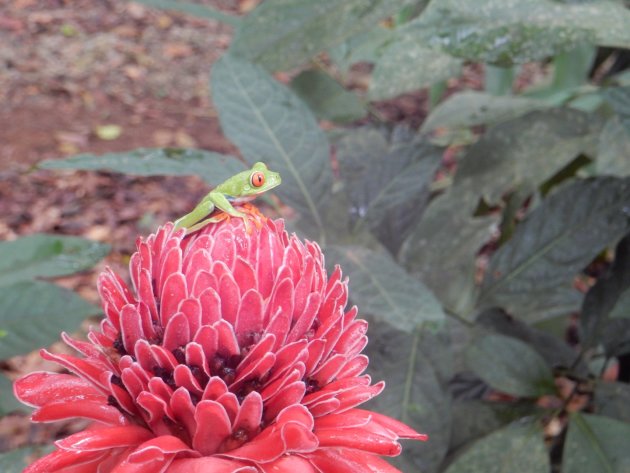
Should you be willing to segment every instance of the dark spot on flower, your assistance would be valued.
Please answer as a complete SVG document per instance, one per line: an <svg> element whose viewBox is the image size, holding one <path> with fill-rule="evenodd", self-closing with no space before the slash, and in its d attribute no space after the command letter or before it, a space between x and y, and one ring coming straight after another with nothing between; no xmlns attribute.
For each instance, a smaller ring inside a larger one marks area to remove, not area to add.
<svg viewBox="0 0 630 473"><path fill-rule="evenodd" d="M190 397L193 405L196 406L200 400L200 397L196 394L192 392L189 392Z"/></svg>
<svg viewBox="0 0 630 473"><path fill-rule="evenodd" d="M240 355L234 355L229 357L226 364L229 368L235 369L239 364L242 359Z"/></svg>
<svg viewBox="0 0 630 473"><path fill-rule="evenodd" d="M304 380L306 388L306 394L309 394L317 391L322 388L320 387L318 382L312 378L308 378Z"/></svg>
<svg viewBox="0 0 630 473"><path fill-rule="evenodd" d="M120 410L120 406L118 402L114 396L113 395L109 395L107 398L107 404L111 406L115 407Z"/></svg>
<svg viewBox="0 0 630 473"><path fill-rule="evenodd" d="M122 356L126 354L127 354L124 344L122 340L122 336L120 333L119 335L114 341L112 347Z"/></svg>
<svg viewBox="0 0 630 473"><path fill-rule="evenodd" d="M124 384L119 376L115 375L112 375L110 379L111 383L124 389L125 388Z"/></svg>
<svg viewBox="0 0 630 473"><path fill-rule="evenodd" d="M207 375L204 370L197 366L190 366L190 369L193 376L199 383L201 386L205 386L209 380L209 378Z"/></svg>
<svg viewBox="0 0 630 473"><path fill-rule="evenodd" d="M172 352L176 360L181 364L186 364L186 359L185 354L184 347L179 347L175 349Z"/></svg>
<svg viewBox="0 0 630 473"><path fill-rule="evenodd" d="M226 366L225 367L224 366L219 374L219 375L227 385L231 384L234 380L236 376L235 371L234 369Z"/></svg>

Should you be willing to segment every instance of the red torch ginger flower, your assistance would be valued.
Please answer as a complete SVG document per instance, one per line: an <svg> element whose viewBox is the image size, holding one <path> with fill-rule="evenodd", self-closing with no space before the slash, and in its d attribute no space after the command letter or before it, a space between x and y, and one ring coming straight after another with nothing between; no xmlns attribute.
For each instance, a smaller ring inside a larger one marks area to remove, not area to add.
<svg viewBox="0 0 630 473"><path fill-rule="evenodd" d="M384 383L371 384L370 376L362 375L369 362L361 353L367 342L365 321L356 319L357 307L345 311L348 291L339 267L328 277L320 247L287 234L282 223L255 216L259 227L248 233L240 218L206 226L201 232L188 236L168 224L145 240L139 240L130 264L133 292L114 272L107 270L99 278L99 290L106 316L99 329L90 331L87 342L75 340L64 334L63 340L83 356L55 354L42 350L42 356L65 367L73 374L33 373L15 382L15 396L36 409L32 417L37 423L84 417L93 421L88 429L56 442L57 450L26 468L27 473L179 473L280 472L303 473L398 472L380 457L400 454L399 438L422 439L426 437L394 419L356 407L380 393Z"/></svg>

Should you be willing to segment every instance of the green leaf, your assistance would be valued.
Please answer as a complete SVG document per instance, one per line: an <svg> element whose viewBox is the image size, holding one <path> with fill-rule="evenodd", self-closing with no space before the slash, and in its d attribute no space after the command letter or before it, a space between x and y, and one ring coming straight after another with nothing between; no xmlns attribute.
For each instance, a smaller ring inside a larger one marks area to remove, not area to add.
<svg viewBox="0 0 630 473"><path fill-rule="evenodd" d="M485 402L476 400L455 402L452 407L453 417L452 437L450 446L452 451L469 442L489 434L505 425L525 417L530 417L538 413L536 407L530 403L513 403Z"/></svg>
<svg viewBox="0 0 630 473"><path fill-rule="evenodd" d="M49 446L42 446L26 447L12 450L4 453L0 453L0 470L4 473L21 473L33 459L40 457L51 452L55 447L51 445Z"/></svg>
<svg viewBox="0 0 630 473"><path fill-rule="evenodd" d="M378 26L373 28L366 30L348 39L342 43L329 50L328 54L335 65L340 69L342 73L346 74L352 65L361 62L376 63L378 59L382 56L383 50L392 39L395 33L393 29Z"/></svg>
<svg viewBox="0 0 630 473"><path fill-rule="evenodd" d="M527 344L514 338L495 334L483 336L475 341L469 348L467 352L467 363L471 370L493 388L502 392L523 397L537 397L547 394L553 394L555 390L553 375L545 360L533 349Z"/></svg>
<svg viewBox="0 0 630 473"><path fill-rule="evenodd" d="M439 127L456 128L468 127L479 125L492 124L516 118L529 112L535 110L547 108L549 106L545 102L537 100L514 96L505 96L497 97L483 92L473 91L462 91L451 96L433 110L422 125L421 132L429 132Z"/></svg>
<svg viewBox="0 0 630 473"><path fill-rule="evenodd" d="M92 267L110 252L109 245L104 244L77 237L40 234L36 234L11 241L0 242L0 286L41 277L53 277L69 275Z"/></svg>
<svg viewBox="0 0 630 473"><path fill-rule="evenodd" d="M20 354L24 354L43 346L47 346L59 339L60 331L74 331L85 318L98 313L99 309L86 301L71 291L43 281L30 281L0 287L0 329L8 334L0 339L0 359L5 359Z"/></svg>
<svg viewBox="0 0 630 473"><path fill-rule="evenodd" d="M209 6L180 1L178 0L133 0L151 7L175 11L188 14L198 18L206 18L215 20L233 26L238 26L240 23L240 18L222 12Z"/></svg>
<svg viewBox="0 0 630 473"><path fill-rule="evenodd" d="M630 288L623 291L620 295L615 305L608 316L612 319L617 318L623 318L627 319L630 318Z"/></svg>
<svg viewBox="0 0 630 473"><path fill-rule="evenodd" d="M584 300L580 317L580 322L582 334L581 342L584 349L601 344L605 346L610 356L616 351L616 345L629 343L629 341L619 336L628 331L621 329L625 326L630 327L630 319L612 319L610 315L618 303L621 296L630 286L630 235L626 235L618 244L615 253L615 260L605 273L600 276L595 285L590 288ZM607 330L609 325L612 329Z"/></svg>
<svg viewBox="0 0 630 473"><path fill-rule="evenodd" d="M617 116L608 120L601 133L598 146L597 159L595 165L597 174L611 175L620 177L625 176L630 176L630 126L624 126L621 118ZM630 122L630 115L628 121Z"/></svg>
<svg viewBox="0 0 630 473"><path fill-rule="evenodd" d="M243 156L251 164L262 159L282 175L283 182L277 192L286 203L296 209L304 219L313 222L322 239L324 232L320 210L332 188L332 174L329 161L329 143L307 106L287 88L276 81L260 67L229 55L224 55L213 67L211 78L212 97L219 114L221 125L226 136L237 145Z"/></svg>
<svg viewBox="0 0 630 473"><path fill-rule="evenodd" d="M540 428L532 424L514 423L492 433L476 441L446 469L444 473L548 473L550 469L549 459L544 442L544 435ZM581 473L586 473L587 469Z"/></svg>
<svg viewBox="0 0 630 473"><path fill-rule="evenodd" d="M555 367L562 367L567 368L573 365L577 357L576 351L561 339L550 334L527 325L523 322L510 316L502 310L494 308L484 312L477 317L476 326L491 330L503 335L517 339L525 343L543 357L548 366ZM578 372L585 375L587 374L587 368L581 363L577 368Z"/></svg>
<svg viewBox="0 0 630 473"><path fill-rule="evenodd" d="M341 85L324 72L316 70L307 70L298 75L290 84L292 89L309 107L318 118L341 123L355 121L365 116L368 111L355 93L348 91Z"/></svg>
<svg viewBox="0 0 630 473"><path fill-rule="evenodd" d="M502 65L527 62L541 59L574 49L578 45L592 43L604 46L627 48L630 43L630 30L626 27L630 19L630 12L620 3L603 1L572 5L564 5L547 0L443 0L431 3L419 18L409 24L407 28L419 41L431 47L440 47L452 54L470 60Z"/></svg>
<svg viewBox="0 0 630 473"><path fill-rule="evenodd" d="M421 136L402 126L397 127L392 130L367 126L348 131L337 145L337 157L344 187L350 201L352 217L356 220L365 220L369 229L391 252L395 253L413 225L419 220L427 204L434 175L441 161L441 150L431 145Z"/></svg>
<svg viewBox="0 0 630 473"><path fill-rule="evenodd" d="M0 374L0 417L12 412L29 409L18 401L13 394L13 382L3 374ZM0 339L0 345L2 342L0 337ZM2 463L0 459L0 466Z"/></svg>
<svg viewBox="0 0 630 473"><path fill-rule="evenodd" d="M83 154L60 160L47 160L40 163L39 167L45 169L62 169L101 170L145 176L162 175L197 175L210 184L216 185L237 173L244 170L245 166L233 157L203 150L166 148L162 149L155 149L141 148L131 151L116 153L108 153L103 155Z"/></svg>
<svg viewBox="0 0 630 473"><path fill-rule="evenodd" d="M531 322L547 317L549 313L539 312L539 301L571 288L573 277L583 268L606 246L613 243L630 229L630 220L624 209L630 205L630 180L607 177L578 181L566 186L550 196L516 228L513 237L492 256L483 283L479 306L486 307L497 305L506 308L510 312Z"/></svg>
<svg viewBox="0 0 630 473"><path fill-rule="evenodd" d="M419 43L414 38L403 36L389 44L384 50L381 57L376 62L369 88L368 95L371 100L382 100L398 96L404 93L428 87L434 84L458 75L461 70L461 60L455 58L438 50L430 49Z"/></svg>
<svg viewBox="0 0 630 473"><path fill-rule="evenodd" d="M302 65L318 53L341 43L345 40L365 30L375 27L379 21L396 13L405 6L417 3L417 0L346 0L342 2L335 0L276 0L271 2L263 2L243 20L235 35L230 50L233 54L259 63L273 71L290 69Z"/></svg>
<svg viewBox="0 0 630 473"><path fill-rule="evenodd" d="M372 251L363 247L337 246L328 246L326 250L327 262L339 264L349 279L351 299L365 312L372 315L377 319L391 324L401 330L411 331L417 326L424 323L441 324L445 320L445 315L440 305L431 292L422 283L411 276L385 253Z"/></svg>
<svg viewBox="0 0 630 473"><path fill-rule="evenodd" d="M474 186L462 186L458 188L452 188L431 202L418 225L413 229L401 248L399 258L404 265L431 289L448 310L461 315L467 314L475 303L477 291L474 280L476 256L483 243L490 238L492 228L499 219L495 216L476 218L472 216L478 200L478 189Z"/></svg>
<svg viewBox="0 0 630 473"><path fill-rule="evenodd" d="M587 472L610 473L626 473L630 468L630 458L628 454L628 438L630 438L630 424L617 420L602 416L574 413L571 417L568 432L563 451L563 460L562 473L583 473Z"/></svg>
<svg viewBox="0 0 630 473"><path fill-rule="evenodd" d="M630 133L630 86L625 86L621 87L611 87L604 90L603 94L606 101L608 102L619 117L627 132Z"/></svg>
<svg viewBox="0 0 630 473"><path fill-rule="evenodd" d="M630 422L630 385L623 382L606 382L600 381L595 385L594 396L594 403L597 414L628 422Z"/></svg>
<svg viewBox="0 0 630 473"><path fill-rule="evenodd" d="M442 322L444 315L439 303L424 285L410 276L385 252L374 252L364 247L333 245L326 248L329 263L339 264L351 280L351 291L353 300L358 303L363 311L375 316L378 320L384 320L402 329L408 330L423 322Z"/></svg>
<svg viewBox="0 0 630 473"><path fill-rule="evenodd" d="M424 341L432 341L432 331L416 329L410 333L397 330L386 323L371 322L369 329L370 342L366 348L366 354L370 359L370 373L375 380L385 380L387 387L381 394L370 401L366 408L377 411L403 421L420 432L427 432L430 436L430 442L411 442L405 445L402 455L394 460L401 470L407 472L421 471L431 472L436 471L448 450L448 445L451 434L451 399L449 393L443 389L435 369L436 367L426 356L427 348Z"/></svg>
<svg viewBox="0 0 630 473"><path fill-rule="evenodd" d="M506 192L522 186L529 188L539 185L551 177L582 153L593 154L599 130L599 122L589 115L580 111L565 109L551 109L542 111L534 111L523 116L492 127L468 152L462 160L455 178L456 185L464 180L469 181L469 185L476 187L489 203L497 203Z"/></svg>

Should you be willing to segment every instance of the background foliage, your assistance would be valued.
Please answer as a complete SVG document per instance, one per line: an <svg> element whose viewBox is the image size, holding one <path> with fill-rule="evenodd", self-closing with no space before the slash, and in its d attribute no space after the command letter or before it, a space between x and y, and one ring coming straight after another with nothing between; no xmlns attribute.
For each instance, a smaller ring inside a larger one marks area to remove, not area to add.
<svg viewBox="0 0 630 473"><path fill-rule="evenodd" d="M224 134L235 144L247 165L262 159L284 176L276 196L297 215L288 222L297 233L321 243L330 265L340 264L350 279L351 299L370 320L370 373L389 385L373 406L431 435L428 443L410 444L394 463L405 472L626 472L630 467L626 451L630 430L630 73L614 66L630 47L630 9L620 0L344 0L268 0L241 19L205 7L167 0L142 0L147 4L226 22L236 27L231 49L213 66L209 86ZM108 252L104 246L77 239L40 235L0 244L0 357L7 358L53 342L60 328L70 330L95 309L70 292L43 280L88 268ZM240 159L203 150L141 149L102 156L84 155L41 163L43 168L102 169L135 174L198 174L213 186L247 166ZM433 110L418 130L379 121L370 102L428 87ZM446 81L471 63L483 63L486 81L484 91L463 90L445 97ZM547 81L516 95L511 91L521 63L544 61ZM354 63L372 63L371 82L365 92L345 87L347 72ZM276 71L289 72L289 85L273 78ZM614 65L592 80L604 60ZM34 291L41 295L34 304L24 302ZM0 462L23 457L13 452L0 458ZM2 400L2 413L17 408Z"/></svg>

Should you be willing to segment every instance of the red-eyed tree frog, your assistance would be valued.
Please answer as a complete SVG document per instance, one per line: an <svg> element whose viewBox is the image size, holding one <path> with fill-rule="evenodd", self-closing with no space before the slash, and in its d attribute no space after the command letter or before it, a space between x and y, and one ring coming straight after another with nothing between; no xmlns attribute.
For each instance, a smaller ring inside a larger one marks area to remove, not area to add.
<svg viewBox="0 0 630 473"><path fill-rule="evenodd" d="M205 196L193 210L175 221L175 229L186 228L188 234L199 230L208 224L218 222L226 218L221 215L203 219L218 209L230 216L242 218L248 230L247 214L234 208L232 204L239 205L251 201L259 195L279 185L282 181L279 173L268 170L267 166L261 162L256 162L250 170L241 172L221 183Z"/></svg>

